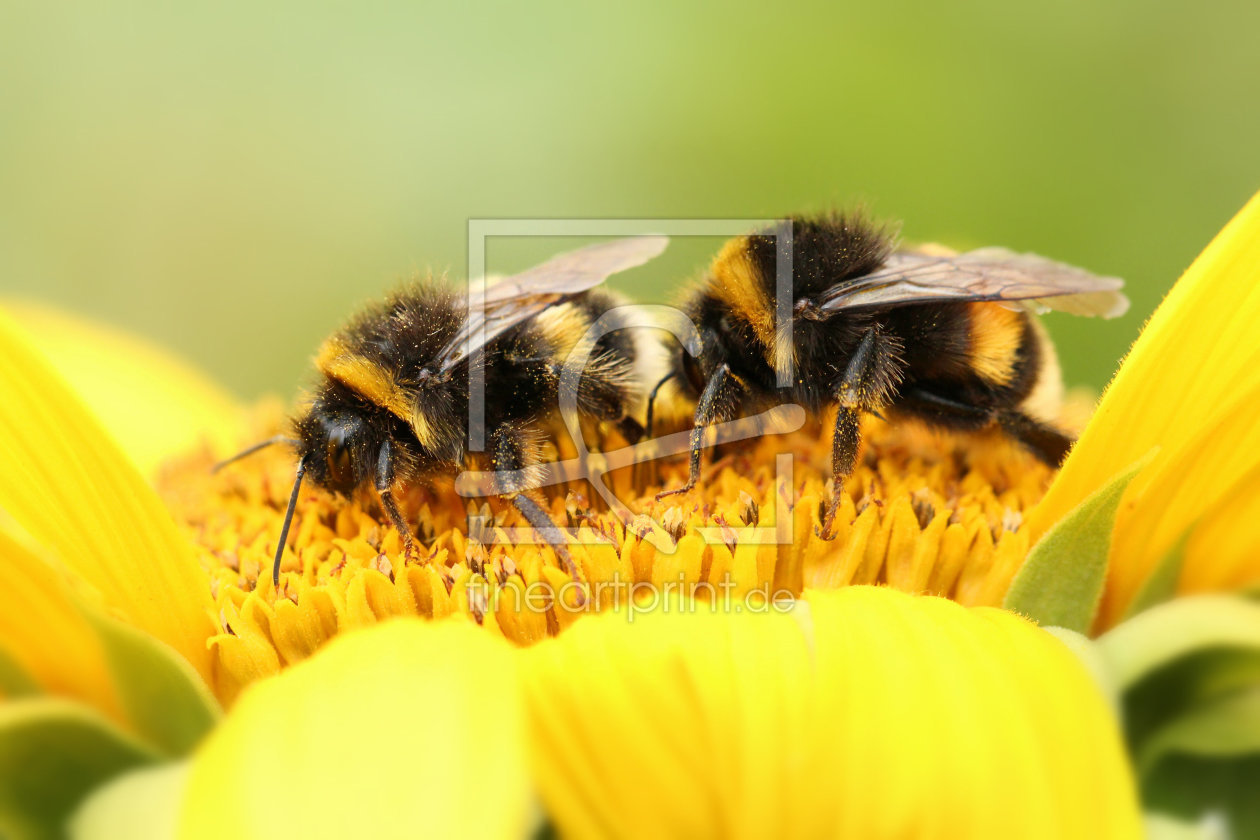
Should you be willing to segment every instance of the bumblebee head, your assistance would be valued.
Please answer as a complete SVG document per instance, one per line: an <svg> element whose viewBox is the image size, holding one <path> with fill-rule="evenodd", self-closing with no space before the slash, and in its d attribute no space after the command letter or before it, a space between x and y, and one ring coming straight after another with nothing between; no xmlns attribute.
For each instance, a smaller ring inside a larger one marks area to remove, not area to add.
<svg viewBox="0 0 1260 840"><path fill-rule="evenodd" d="M334 383L327 383L308 406L293 422L298 451L307 472L318 485L347 496L357 487L374 480L381 446L388 437L388 429L382 428L376 411L350 390Z"/></svg>
<svg viewBox="0 0 1260 840"><path fill-rule="evenodd" d="M362 417L349 413L322 411L315 407L296 421L300 453L308 473L317 484L347 496L358 486L373 477L376 464L370 434Z"/></svg>
<svg viewBox="0 0 1260 840"><path fill-rule="evenodd" d="M735 312L726 300L706 291L695 298L688 308L688 314L696 325L698 340L693 354L682 348L678 366L682 375L681 379L694 400L704 390L709 379L720 365L732 362L733 358L748 353L747 348L759 347L751 326Z"/></svg>
<svg viewBox="0 0 1260 840"><path fill-rule="evenodd" d="M692 355L684 348L680 348L680 368L683 375L682 382L685 386L684 390L694 401L704 389L712 365L705 362L712 353L703 353L703 344L700 356Z"/></svg>

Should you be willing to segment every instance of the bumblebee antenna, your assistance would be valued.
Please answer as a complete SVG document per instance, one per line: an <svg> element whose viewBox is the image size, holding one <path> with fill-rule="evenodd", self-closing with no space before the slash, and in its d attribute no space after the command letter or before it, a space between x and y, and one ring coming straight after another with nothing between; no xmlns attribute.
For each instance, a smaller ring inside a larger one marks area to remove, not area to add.
<svg viewBox="0 0 1260 840"><path fill-rule="evenodd" d="M654 404L659 391L665 384L676 376L678 372L674 371L667 374L653 387L649 395L645 420L646 420L646 437L650 439L654 436Z"/></svg>
<svg viewBox="0 0 1260 840"><path fill-rule="evenodd" d="M304 457L299 459L294 483L284 519L274 558L272 575L273 587L279 589L279 577L281 561L291 523L295 509L306 466Z"/></svg>
<svg viewBox="0 0 1260 840"><path fill-rule="evenodd" d="M239 460L249 456L267 447L278 444L289 444L296 447L301 443L299 440L282 435L277 435L273 437L251 446L234 455L215 464L211 469L211 474L216 473L223 468Z"/></svg>
<svg viewBox="0 0 1260 840"><path fill-rule="evenodd" d="M643 436L643 440L648 441L654 438L655 401L661 388L677 375L677 371L671 371L655 384L648 395ZM654 467L648 470L648 463L641 463L636 456L632 469L632 480L636 488L642 487L645 471L649 481L654 480L656 473Z"/></svg>

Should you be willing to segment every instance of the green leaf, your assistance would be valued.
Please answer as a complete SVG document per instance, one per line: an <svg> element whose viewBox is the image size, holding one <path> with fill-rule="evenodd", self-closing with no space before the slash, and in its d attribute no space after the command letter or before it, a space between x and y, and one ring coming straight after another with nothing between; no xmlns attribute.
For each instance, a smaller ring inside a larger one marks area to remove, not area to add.
<svg viewBox="0 0 1260 840"><path fill-rule="evenodd" d="M1173 755L1161 762L1154 772L1141 781L1141 799L1146 809L1198 825L1203 830L1199 838L1260 838L1260 796L1256 795L1257 781L1260 777L1260 756L1232 760Z"/></svg>
<svg viewBox="0 0 1260 840"><path fill-rule="evenodd" d="M1181 597L1149 609L1125 621L1096 640L1094 646L1106 663L1107 671L1122 689L1126 738L1139 769L1144 807L1204 829L1200 836L1241 837L1260 836L1260 797L1256 796L1256 778L1260 778L1260 604L1240 596L1204 595Z"/></svg>
<svg viewBox="0 0 1260 840"><path fill-rule="evenodd" d="M129 719L140 735L169 757L181 757L188 754L221 716L221 708L199 675L186 660L170 647L133 627L84 607L83 612L98 633L107 657L110 671Z"/></svg>
<svg viewBox="0 0 1260 840"><path fill-rule="evenodd" d="M1123 698L1123 721L1133 755L1142 755L1159 733L1181 718L1196 714L1199 710L1211 707L1232 695L1250 690L1260 685L1260 651L1235 648L1214 648L1185 656L1153 672L1126 691Z"/></svg>
<svg viewBox="0 0 1260 840"><path fill-rule="evenodd" d="M1184 819L1172 817L1165 814L1148 812L1144 815L1143 826L1146 840L1229 840L1221 821L1210 814L1198 822L1191 822Z"/></svg>
<svg viewBox="0 0 1260 840"><path fill-rule="evenodd" d="M1097 639L1098 648L1108 662L1108 668L1123 691L1154 672L1182 657L1215 649L1234 649L1260 651L1260 605L1246 598L1227 595L1199 595L1181 597L1148 610L1118 625Z"/></svg>
<svg viewBox="0 0 1260 840"><path fill-rule="evenodd" d="M1169 601L1176 593L1176 589L1184 563L1186 545L1193 528L1187 528L1170 549L1160 558L1155 567L1139 589L1124 615L1126 619L1157 605Z"/></svg>
<svg viewBox="0 0 1260 840"><path fill-rule="evenodd" d="M1013 580L1003 605L1007 609L1023 614L1044 626L1056 626L1082 633L1088 633L1099 604L1105 581L1111 537L1116 511L1127 486L1149 459L1150 455L1119 474L1057 522L1034 547Z"/></svg>
<svg viewBox="0 0 1260 840"><path fill-rule="evenodd" d="M1197 705L1187 713L1176 718L1148 738L1142 747L1136 761L1140 773L1147 774L1166 756L1176 753L1213 758L1231 758L1253 753L1260 754L1260 681L1248 688Z"/></svg>
<svg viewBox="0 0 1260 840"><path fill-rule="evenodd" d="M1126 735L1134 755L1142 755L1158 734L1179 719L1221 702L1228 697L1260 685L1260 605L1239 597L1221 595L1186 596L1151 609L1117 626L1096 640L1095 648L1106 664L1106 670L1122 693Z"/></svg>
<svg viewBox="0 0 1260 840"><path fill-rule="evenodd" d="M0 704L0 838L43 840L64 837L67 819L89 792L120 773L156 760L152 750L88 707L61 699L45 697L10 701Z"/></svg>
<svg viewBox="0 0 1260 840"><path fill-rule="evenodd" d="M189 766L187 761L139 769L123 774L93 793L83 804L71 820L69 832L72 840L112 840L125 837L129 840L170 840L175 837L178 829L179 810L187 783Z"/></svg>

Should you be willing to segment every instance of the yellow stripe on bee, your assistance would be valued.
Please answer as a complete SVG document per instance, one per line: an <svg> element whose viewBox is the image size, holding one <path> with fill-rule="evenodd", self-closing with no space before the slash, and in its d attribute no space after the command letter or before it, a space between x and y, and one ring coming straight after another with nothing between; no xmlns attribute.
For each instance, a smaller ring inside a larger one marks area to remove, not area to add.
<svg viewBox="0 0 1260 840"><path fill-rule="evenodd" d="M1039 346L1040 365L1033 389L1019 406L1023 412L1034 418L1051 425L1058 425L1063 403L1063 387L1062 376L1055 349L1043 325L1036 319L1032 317L1033 339Z"/></svg>
<svg viewBox="0 0 1260 840"><path fill-rule="evenodd" d="M558 359L563 360L584 336L591 323L585 312L573 304L565 304L551 307L538 314L534 319L534 324L541 332L556 354Z"/></svg>
<svg viewBox="0 0 1260 840"><path fill-rule="evenodd" d="M750 324L757 338L768 351L776 351L776 337L774 327L775 306L767 291L764 279L748 255L748 237L739 237L728 242L719 253L712 264L710 286L713 292L730 306L735 315Z"/></svg>
<svg viewBox="0 0 1260 840"><path fill-rule="evenodd" d="M974 302L969 305L970 363L973 370L983 378L996 385L1006 385L1012 382L1015 376L1015 364L1024 333L1023 329L1025 314L998 303L986 302Z"/></svg>
<svg viewBox="0 0 1260 840"><path fill-rule="evenodd" d="M353 390L373 404L385 408L411 426L419 442L426 447L433 444L434 433L422 412L416 410L415 402L405 389L400 387L389 370L353 351L336 335L323 342L316 359L316 366L323 374Z"/></svg>

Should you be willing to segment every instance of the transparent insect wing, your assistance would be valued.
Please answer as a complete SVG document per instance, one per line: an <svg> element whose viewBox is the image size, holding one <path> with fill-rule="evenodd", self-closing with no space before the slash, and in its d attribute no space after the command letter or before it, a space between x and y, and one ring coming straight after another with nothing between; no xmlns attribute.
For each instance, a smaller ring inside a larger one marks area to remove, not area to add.
<svg viewBox="0 0 1260 840"><path fill-rule="evenodd" d="M441 370L449 370L511 328L537 315L549 307L570 299L601 284L610 276L645 263L662 253L669 241L665 236L637 236L599 243L559 255L522 273L503 278L484 287L484 298L476 293L470 296L468 318L441 354Z"/></svg>
<svg viewBox="0 0 1260 840"><path fill-rule="evenodd" d="M826 312L863 308L873 308L946 301L1026 301L1034 305L1080 315L1119 316L1127 310L1128 300L1120 291L1124 282L1118 278L1097 276L1082 269L1032 254L1021 254L1000 248L985 248L953 256L938 256L910 253L894 253L879 270L831 288L823 294L816 306Z"/></svg>

